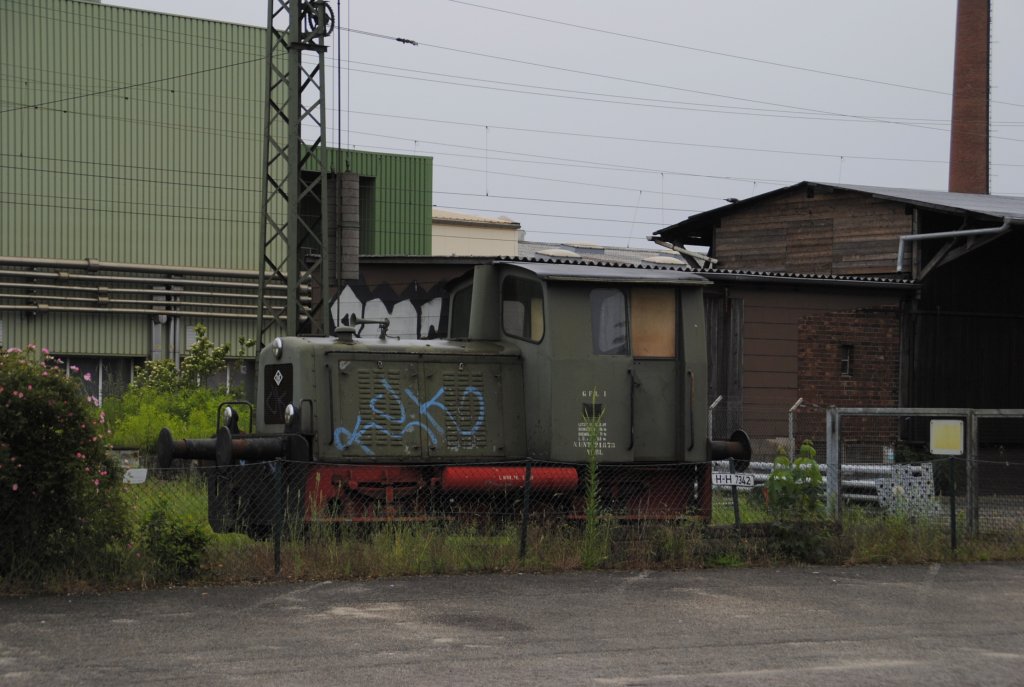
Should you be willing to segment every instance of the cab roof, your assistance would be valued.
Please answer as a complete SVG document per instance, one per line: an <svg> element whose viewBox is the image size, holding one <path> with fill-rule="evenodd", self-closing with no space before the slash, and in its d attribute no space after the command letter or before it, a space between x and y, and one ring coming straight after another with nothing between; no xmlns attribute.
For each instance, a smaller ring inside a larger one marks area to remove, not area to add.
<svg viewBox="0 0 1024 687"><path fill-rule="evenodd" d="M587 264L571 264L555 262L527 262L511 261L495 261L496 265L510 266L530 273L540 279L548 281L566 281L671 285L705 286L712 284L709 280L697 274L683 270L648 267L634 267Z"/></svg>

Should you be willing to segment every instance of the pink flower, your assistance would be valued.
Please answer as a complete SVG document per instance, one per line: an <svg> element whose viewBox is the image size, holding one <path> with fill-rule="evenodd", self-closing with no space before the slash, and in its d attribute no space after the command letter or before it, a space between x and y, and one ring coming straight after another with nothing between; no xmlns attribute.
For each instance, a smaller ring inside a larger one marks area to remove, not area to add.
<svg viewBox="0 0 1024 687"><path fill-rule="evenodd" d="M18 487L19 488L17 483L14 483L12 486L12 491L18 491Z"/></svg>
<svg viewBox="0 0 1024 687"><path fill-rule="evenodd" d="M93 482L95 486L99 486L100 482L100 480L98 479L94 479Z"/></svg>
<svg viewBox="0 0 1024 687"><path fill-rule="evenodd" d="M83 379L88 382L92 381L92 377L91 373L87 372L83 375Z"/></svg>
<svg viewBox="0 0 1024 687"><path fill-rule="evenodd" d="M45 355L49 355L50 353L50 351L46 347L42 348L42 353Z"/></svg>

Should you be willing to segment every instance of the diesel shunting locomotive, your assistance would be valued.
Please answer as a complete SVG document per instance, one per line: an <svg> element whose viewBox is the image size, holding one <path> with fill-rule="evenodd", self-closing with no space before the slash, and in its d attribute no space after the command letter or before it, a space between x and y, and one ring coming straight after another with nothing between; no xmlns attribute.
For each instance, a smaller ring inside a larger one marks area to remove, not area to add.
<svg viewBox="0 0 1024 687"><path fill-rule="evenodd" d="M447 338L405 341L388 335L388 321L349 320L327 337L295 336L277 338L259 353L257 394L251 434L238 432L236 410L229 407L215 440L175 441L165 430L159 446L162 465L176 458L214 460L219 468L210 475L210 521L216 531L257 531L268 526L271 503L284 489L289 512L309 521L363 521L428 518L487 509L481 494L517 497L529 485L534 505L573 519L583 513L583 474L589 459L597 461L602 506L622 518L673 518L688 514L709 515L711 458L749 459L750 443L739 430L726 442L707 437L707 351L702 290L710 282L686 270L520 260L497 260L474 268L448 288ZM232 467L245 466L263 471L254 485L252 474Z"/></svg>

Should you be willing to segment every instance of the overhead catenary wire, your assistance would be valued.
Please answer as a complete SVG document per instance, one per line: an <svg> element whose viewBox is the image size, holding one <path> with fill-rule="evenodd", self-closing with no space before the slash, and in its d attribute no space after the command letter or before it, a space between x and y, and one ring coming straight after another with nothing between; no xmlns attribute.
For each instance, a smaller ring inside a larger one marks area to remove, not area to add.
<svg viewBox="0 0 1024 687"><path fill-rule="evenodd" d="M677 43L574 23L476 3L465 0L448 0L452 3L505 14L542 22L638 41L716 56L818 75L931 94L952 98L951 92L841 73L736 54ZM1015 107L1024 107L1024 104L1001 101L993 101L998 103Z"/></svg>
<svg viewBox="0 0 1024 687"><path fill-rule="evenodd" d="M696 89L691 89L665 84L565 67L554 66L522 59L499 56L465 49L454 48L420 41L416 44L434 49L517 64L565 72L581 76L594 77L695 94L760 105L768 105L812 114L825 115L919 128L943 131L941 128L904 122L893 122L815 108L788 105L771 101L717 93ZM395 37L358 30L347 27L341 27L347 31L397 41Z"/></svg>
<svg viewBox="0 0 1024 687"><path fill-rule="evenodd" d="M370 36L385 38L411 44L422 45L439 49L452 50L459 51L458 49L424 43L402 38L392 37L377 33L357 30L350 27L343 27L344 30ZM487 55L483 53L473 53L470 51L460 51L478 55L495 59L501 59L528 64L535 66L541 66L547 68L565 70L566 68L555 67L550 65L542 65L538 63L532 63L521 60L515 60L511 58L504 58L492 55ZM718 94L704 93L716 97L722 97L750 101L750 99L737 98L734 96L729 96ZM607 75L589 74L595 76L601 76L604 78L610 78L622 80L627 80L620 77L614 77ZM647 84L668 88L679 88L660 84ZM803 110L809 110L814 111L809 108L797 108ZM577 70L566 70L571 72L580 72ZM842 113L832 113L842 117ZM637 83L649 83L639 81ZM682 91L688 89L678 89ZM1007 139L1011 141L1017 139ZM898 122L889 122L893 124ZM699 91L690 91L693 92L701 92Z"/></svg>
<svg viewBox="0 0 1024 687"><path fill-rule="evenodd" d="M777 180L761 180L736 177L727 177L731 180L747 182L754 181L760 183L778 183ZM449 144L438 142L432 142L431 145L459 145L457 144ZM917 162L932 164L936 164L936 161L932 161L918 160ZM828 155L827 154L817 153L819 154L811 153L808 155L819 157ZM405 139L408 140L417 140L424 141L425 137L418 137L415 139ZM371 134L364 132L363 133L367 135L374 136L387 135L385 134ZM852 159L857 156L845 155L845 159ZM629 184L622 184L624 185L617 187L624 190ZM450 154L452 153L437 153L439 155ZM215 131L218 129L214 128L209 131ZM572 133L564 134L565 135L573 135ZM912 160L899 160L902 161L914 161ZM609 185L609 188L614 188L614 186ZM580 133L581 137L582 136L587 134ZM484 172L477 170L479 174ZM589 164L600 164L598 163L586 163ZM778 182L779 183L791 183L789 182ZM866 159L873 159L871 158L866 156ZM797 152L792 154L802 154ZM489 125L479 125L482 126L491 126ZM182 130L187 130L187 128L183 128ZM653 172L658 170L650 170ZM515 154L519 154L517 151Z"/></svg>
<svg viewBox="0 0 1024 687"><path fill-rule="evenodd" d="M746 152L828 158L835 159L841 158L875 161L924 163L929 164L948 164L948 159L935 159L905 158L886 156L857 155L842 153L821 152L723 145L666 139L658 139L634 137L600 133L591 133L523 127L506 126L490 124L490 128L514 132L537 133L563 137L564 136L649 144L689 147ZM478 128L484 127L481 123L364 111L354 111L351 113L373 117L403 119ZM993 166L1024 167L1024 164L1004 163L992 163Z"/></svg>
<svg viewBox="0 0 1024 687"><path fill-rule="evenodd" d="M239 175L222 175L228 178L242 178L253 182L252 187L220 186L209 182L195 183L161 179L148 179L137 176L123 176L75 171L64 169L45 169L15 165L0 164L1 169L73 176L138 184L156 184L208 190L223 190L257 194L262 194L262 190L256 185L260 180L258 176L243 177ZM633 205L591 201L569 200L562 198L543 198L535 196L522 196L491 194L489 198L586 206L631 208ZM190 170L168 170L160 168L93 161L66 160L33 156L23 156L27 159L50 161L78 165L123 167L128 169L161 172L175 172L179 174L191 174ZM433 195L450 195L464 197L489 197L485 195L464 191L449 191L433 189ZM657 192L665 196L694 198L706 200L719 201L718 197L668 192ZM407 192L413 189L378 185L377 190ZM641 209L663 209L675 212L693 212L696 210L671 207L663 208L641 207ZM556 180L537 176L538 180L575 183L569 180ZM0 160L4 157L23 157L0 153ZM582 185L603 187L603 186L578 181ZM212 172L203 172L207 176L222 176ZM617 187L605 187L629 191L634 190ZM52 197L47 194L40 193L38 197Z"/></svg>

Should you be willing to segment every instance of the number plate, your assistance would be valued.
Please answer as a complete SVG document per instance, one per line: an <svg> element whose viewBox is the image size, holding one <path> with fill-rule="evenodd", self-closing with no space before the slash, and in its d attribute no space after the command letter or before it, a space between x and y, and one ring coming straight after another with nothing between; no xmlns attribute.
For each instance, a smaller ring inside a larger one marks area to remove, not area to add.
<svg viewBox="0 0 1024 687"><path fill-rule="evenodd" d="M753 474L745 473L712 473L712 482L714 486L726 486L753 487L755 483Z"/></svg>

